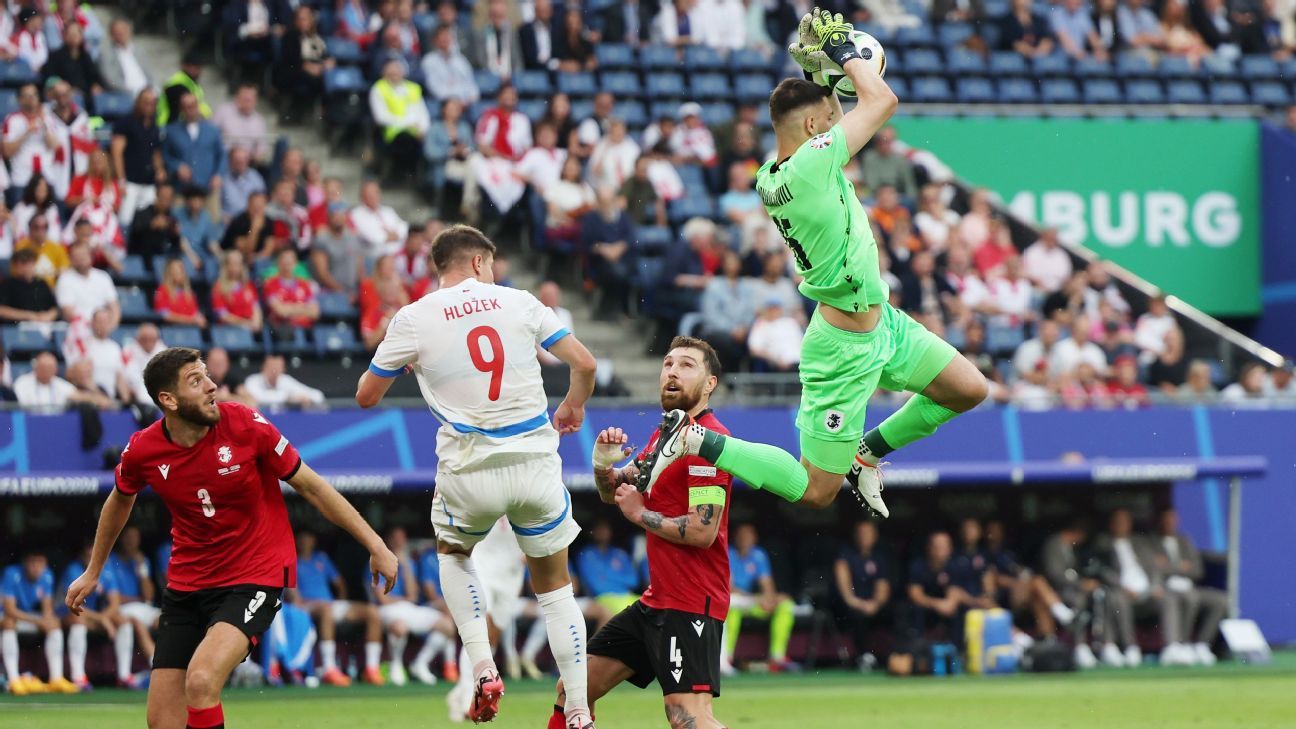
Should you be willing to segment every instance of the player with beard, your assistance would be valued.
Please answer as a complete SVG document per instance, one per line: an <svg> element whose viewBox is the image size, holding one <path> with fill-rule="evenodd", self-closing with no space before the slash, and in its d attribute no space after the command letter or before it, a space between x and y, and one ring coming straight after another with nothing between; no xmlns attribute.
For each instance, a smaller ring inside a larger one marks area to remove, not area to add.
<svg viewBox="0 0 1296 729"><path fill-rule="evenodd" d="M302 461L293 445L258 412L235 402L216 403L217 390L197 349L169 348L151 358L144 372L145 386L164 418L133 435L122 454L113 490L102 508L89 565L67 590L66 604L75 616L81 613L87 597L94 593L107 558L131 512L138 493L149 485L160 495L171 515L173 544L148 695L147 722L152 729L223 729L221 690L234 668L241 663L277 614L283 589L295 586L296 549L279 481L286 481L328 520L347 531L368 550L375 589L381 574L390 592L397 573L397 558L356 510L326 481Z"/></svg>
<svg viewBox="0 0 1296 729"><path fill-rule="evenodd" d="M672 727L724 729L712 714L712 697L719 696L721 639L730 599L726 508L733 477L697 456L679 459L662 473L650 494L641 494L634 485L639 472L637 461L616 469L613 464L631 454L627 435L619 428L607 428L598 435L592 457L595 481L604 503L616 503L627 520L646 531L650 585L640 599L613 618L591 638L588 649L588 697L592 711L595 702L625 680L644 689L655 679L663 692L666 715ZM680 410L712 432L728 433L709 407L709 398L719 382L720 364L714 349L703 340L683 336L673 339L660 373L660 399L663 410ZM559 699L549 723L550 729L563 729L563 689L559 682ZM655 430L644 453L648 453L661 433Z"/></svg>

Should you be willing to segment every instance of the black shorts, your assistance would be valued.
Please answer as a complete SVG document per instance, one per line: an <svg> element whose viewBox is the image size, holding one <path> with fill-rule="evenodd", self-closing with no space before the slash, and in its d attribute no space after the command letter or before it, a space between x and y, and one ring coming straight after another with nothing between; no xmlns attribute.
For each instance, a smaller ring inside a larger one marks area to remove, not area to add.
<svg viewBox="0 0 1296 729"><path fill-rule="evenodd" d="M709 693L713 696L720 696L720 661L723 621L704 615L650 608L637 601L606 623L589 641L588 654L618 660L635 672L629 681L640 688L646 688L655 679L660 685L663 695L683 693Z"/></svg>
<svg viewBox="0 0 1296 729"><path fill-rule="evenodd" d="M283 588L252 585L235 585L226 587L184 592L168 589L164 590L153 668L171 668L186 669L194 653L204 638L209 627L218 622L227 623L241 630L249 639L249 650L258 643L260 635L268 630L280 607Z"/></svg>

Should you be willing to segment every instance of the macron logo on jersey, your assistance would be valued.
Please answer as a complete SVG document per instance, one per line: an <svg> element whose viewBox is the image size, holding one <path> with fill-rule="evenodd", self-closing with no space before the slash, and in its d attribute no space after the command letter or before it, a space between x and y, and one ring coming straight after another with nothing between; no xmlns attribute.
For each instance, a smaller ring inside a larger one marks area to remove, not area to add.
<svg viewBox="0 0 1296 729"><path fill-rule="evenodd" d="M170 466L169 464L158 465L158 468L164 481L166 480L169 474Z"/></svg>
<svg viewBox="0 0 1296 729"><path fill-rule="evenodd" d="M469 316L473 314L489 311L498 310L502 308L497 299L476 299L447 307L442 310L446 320L452 320Z"/></svg>

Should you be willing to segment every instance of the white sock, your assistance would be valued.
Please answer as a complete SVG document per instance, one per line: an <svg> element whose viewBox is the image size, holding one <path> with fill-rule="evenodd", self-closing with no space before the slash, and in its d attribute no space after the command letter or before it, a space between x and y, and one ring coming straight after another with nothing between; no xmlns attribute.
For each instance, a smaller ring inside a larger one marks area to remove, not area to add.
<svg viewBox="0 0 1296 729"><path fill-rule="evenodd" d="M70 678L74 682L79 682L85 679L85 666L87 650L87 627L83 624L74 624L69 627L68 631L67 642Z"/></svg>
<svg viewBox="0 0 1296 729"><path fill-rule="evenodd" d="M586 627L584 617L575 599L572 587L570 583L554 591L536 595L544 617L551 649L566 691L565 711L569 717L576 713L588 713L586 659Z"/></svg>
<svg viewBox="0 0 1296 729"><path fill-rule="evenodd" d="M459 652L458 659L460 670L459 685L466 686L469 691L471 691L475 682L472 666L466 649L461 647Z"/></svg>
<svg viewBox="0 0 1296 729"><path fill-rule="evenodd" d="M404 635L399 636L394 633L390 633L387 637L389 651L390 655L389 658L390 662L393 667L404 667L403 658L408 636Z"/></svg>
<svg viewBox="0 0 1296 729"><path fill-rule="evenodd" d="M509 665L514 665L518 658L518 652L516 640L516 622L513 622L506 626L501 626L500 642L503 653Z"/></svg>
<svg viewBox="0 0 1296 729"><path fill-rule="evenodd" d="M469 557L461 554L439 554L440 574L444 598L457 627L462 641L472 663L474 679L488 672L496 671L489 639L486 616L488 611L486 592L476 574L474 565Z"/></svg>
<svg viewBox="0 0 1296 729"><path fill-rule="evenodd" d="M414 665L418 667L428 667L437 652L445 644L446 640L445 636L434 630L429 632L414 661Z"/></svg>
<svg viewBox="0 0 1296 729"><path fill-rule="evenodd" d="M132 661L134 650L134 632L131 625L127 624L118 627L114 640L114 650L116 658L118 678L122 680L130 679L132 672Z"/></svg>
<svg viewBox="0 0 1296 729"><path fill-rule="evenodd" d="M332 640L319 641L319 650L322 670L327 673L338 668L336 662L336 642Z"/></svg>
<svg viewBox="0 0 1296 729"><path fill-rule="evenodd" d="M447 639L442 649L442 656L443 666L448 666L457 660L457 640Z"/></svg>
<svg viewBox="0 0 1296 729"><path fill-rule="evenodd" d="M373 641L375 642L366 642L365 647L365 668L377 668L381 660L382 646L381 642Z"/></svg>
<svg viewBox="0 0 1296 729"><path fill-rule="evenodd" d="M0 651L3 655L3 661L7 678L10 684L19 678L19 647L17 634L15 630L5 630L0 633Z"/></svg>
<svg viewBox="0 0 1296 729"><path fill-rule="evenodd" d="M62 629L56 629L46 633L45 640L45 651L51 682L64 678L63 662L64 638Z"/></svg>
<svg viewBox="0 0 1296 729"><path fill-rule="evenodd" d="M533 621L522 649L522 657L533 662L545 644L547 637L545 620L538 620Z"/></svg>

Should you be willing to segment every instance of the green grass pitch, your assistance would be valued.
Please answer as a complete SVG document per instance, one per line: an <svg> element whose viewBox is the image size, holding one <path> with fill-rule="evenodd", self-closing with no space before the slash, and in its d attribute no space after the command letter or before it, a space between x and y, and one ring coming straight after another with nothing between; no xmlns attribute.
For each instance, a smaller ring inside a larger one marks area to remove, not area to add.
<svg viewBox="0 0 1296 729"><path fill-rule="evenodd" d="M1145 729L1296 728L1296 655L1282 655L1269 667L1228 666L1205 669L1098 670L1084 674L902 679L837 672L783 676L745 676L727 680L716 715L731 728L807 729L829 727L1000 729ZM231 690L225 696L226 724L233 729L409 729L447 726L443 685L430 688L390 688ZM144 726L144 695L102 690L83 696L0 697L0 727L19 729L138 729ZM654 729L666 726L658 692L623 686L598 705L598 725L607 729ZM508 684L501 716L491 726L500 729L543 729L551 709L552 683L517 681Z"/></svg>

